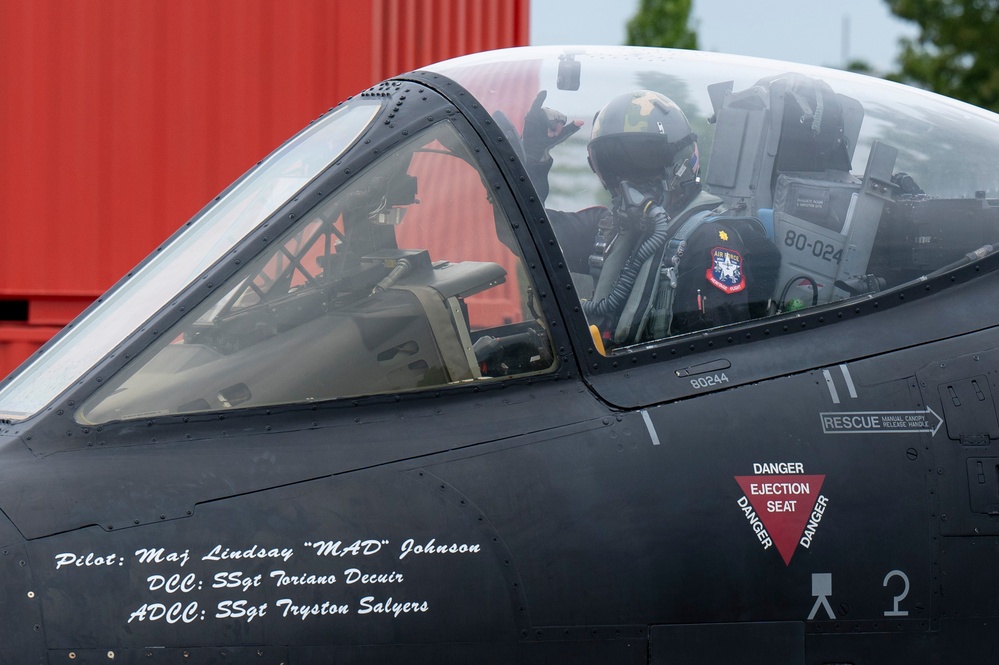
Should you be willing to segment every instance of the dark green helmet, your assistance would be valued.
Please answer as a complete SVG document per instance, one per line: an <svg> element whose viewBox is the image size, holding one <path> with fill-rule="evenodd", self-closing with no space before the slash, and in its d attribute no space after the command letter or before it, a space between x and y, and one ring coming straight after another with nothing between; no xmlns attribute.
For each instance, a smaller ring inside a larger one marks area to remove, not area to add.
<svg viewBox="0 0 999 665"><path fill-rule="evenodd" d="M608 190L615 191L623 179L639 185L657 180L663 182L668 190L676 189L679 185L696 179L699 166L696 138L682 110L664 94L646 90L640 90L615 97L598 112L594 119L591 139L588 145L589 164Z"/></svg>

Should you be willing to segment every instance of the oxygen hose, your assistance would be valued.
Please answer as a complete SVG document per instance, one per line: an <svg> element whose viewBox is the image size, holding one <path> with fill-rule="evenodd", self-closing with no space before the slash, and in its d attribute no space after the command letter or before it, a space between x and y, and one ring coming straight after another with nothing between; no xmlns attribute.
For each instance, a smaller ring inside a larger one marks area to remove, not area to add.
<svg viewBox="0 0 999 665"><path fill-rule="evenodd" d="M587 301L582 304L584 312L589 316L616 316L626 301L637 279L643 264L667 243L670 218L662 207L650 199L643 205L642 215L653 223L653 229L651 233L629 257L610 293L599 301Z"/></svg>

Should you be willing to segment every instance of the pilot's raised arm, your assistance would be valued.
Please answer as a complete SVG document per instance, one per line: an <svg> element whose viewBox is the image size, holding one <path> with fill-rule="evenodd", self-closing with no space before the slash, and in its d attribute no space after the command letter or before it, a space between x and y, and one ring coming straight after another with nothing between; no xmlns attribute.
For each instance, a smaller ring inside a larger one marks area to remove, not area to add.
<svg viewBox="0 0 999 665"><path fill-rule="evenodd" d="M765 313L779 265L779 255L760 224L750 218L727 215L719 208L721 200L700 190L698 141L681 109L665 95L642 89L613 98L597 113L587 148L589 165L613 198L610 208L596 207L575 212L547 211L571 271L590 272L594 280L593 296L582 304L589 323L597 327L606 347L636 343L745 320ZM553 162L549 151L579 129L581 122L568 122L565 115L542 106L546 93L540 92L524 122L524 149L530 175L542 199L548 194L548 174Z"/></svg>

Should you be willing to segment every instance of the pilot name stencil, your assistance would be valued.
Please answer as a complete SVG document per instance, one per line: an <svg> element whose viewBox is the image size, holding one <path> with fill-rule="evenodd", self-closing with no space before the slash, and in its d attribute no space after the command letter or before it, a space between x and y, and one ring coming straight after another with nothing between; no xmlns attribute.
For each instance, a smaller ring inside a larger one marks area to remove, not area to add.
<svg viewBox="0 0 999 665"><path fill-rule="evenodd" d="M260 548L256 545L244 550L231 550L220 545L216 545L209 553L201 558L206 561L235 560L256 558L263 559L280 559L286 562L293 556L294 550L290 548L272 548L270 549Z"/></svg>
<svg viewBox="0 0 999 665"><path fill-rule="evenodd" d="M828 498L819 493L826 475L805 474L803 463L797 462L753 463L753 475L734 477L744 493L736 502L744 514L761 546L765 549L775 546L787 566L798 547L810 548L818 530L828 504Z"/></svg>
<svg viewBox="0 0 999 665"><path fill-rule="evenodd" d="M246 622L282 620L309 621L353 615L395 619L432 612L432 599L407 597L404 588L413 575L412 570L395 570L397 565L410 566L427 557L465 557L479 555L482 545L432 538L402 538L394 545L386 539L316 540L302 542L305 558L312 562L312 568L294 571L285 565L304 556L294 548L267 546L261 544L228 546L223 543L207 545L201 552L161 547L130 548L131 555L118 552L62 552L52 555L53 567L63 575L89 574L81 571L120 570L132 578L133 589L136 581L129 569L146 570L153 574L141 575L137 590L144 596L122 616L126 624L146 623L187 624L215 620ZM226 567L191 570L181 570L195 561ZM356 588L360 594L335 597L340 594ZM322 569L323 561L334 568ZM356 558L357 564L347 562Z"/></svg>
<svg viewBox="0 0 999 665"><path fill-rule="evenodd" d="M424 544L416 544L415 540L410 538L403 542L399 558L400 560L411 554L456 554L477 553L481 550L479 544L437 544L433 538Z"/></svg>

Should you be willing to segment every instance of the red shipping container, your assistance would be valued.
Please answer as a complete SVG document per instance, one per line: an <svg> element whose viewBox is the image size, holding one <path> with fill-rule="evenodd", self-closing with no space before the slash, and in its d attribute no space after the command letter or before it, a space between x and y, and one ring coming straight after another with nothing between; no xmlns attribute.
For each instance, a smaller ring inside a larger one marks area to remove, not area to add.
<svg viewBox="0 0 999 665"><path fill-rule="evenodd" d="M527 44L529 0L285 0L92 0L0 0L0 152L4 156L0 181L0 377L7 373L234 179L312 119L342 99L392 75L464 53Z"/></svg>

